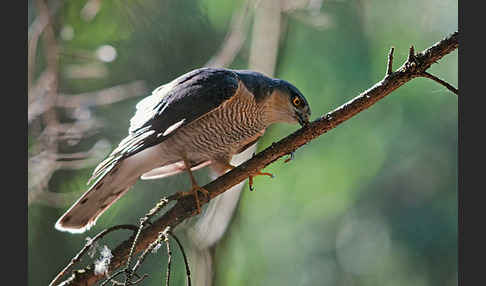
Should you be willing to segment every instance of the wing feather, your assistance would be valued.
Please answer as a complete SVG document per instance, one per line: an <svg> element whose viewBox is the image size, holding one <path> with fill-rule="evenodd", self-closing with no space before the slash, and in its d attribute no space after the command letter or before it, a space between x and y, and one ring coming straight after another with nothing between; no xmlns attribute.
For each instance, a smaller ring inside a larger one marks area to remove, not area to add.
<svg viewBox="0 0 486 286"><path fill-rule="evenodd" d="M236 94L239 84L238 74L230 70L213 68L201 68L183 75L169 83L161 86L153 91L151 95L140 101L136 106L136 112L130 121L129 134L105 160L97 166L89 182L104 173L109 168L115 165L126 157L131 156L147 148L162 142L174 134L176 130L190 123L213 110Z"/></svg>
<svg viewBox="0 0 486 286"><path fill-rule="evenodd" d="M185 166L183 161L179 161L174 163L160 167L154 169L148 172L144 173L141 177L142 180L148 180L159 179L174 175L182 172L186 170ZM201 163L193 165L191 168L191 171L195 171L211 164L213 162L211 161L206 161Z"/></svg>

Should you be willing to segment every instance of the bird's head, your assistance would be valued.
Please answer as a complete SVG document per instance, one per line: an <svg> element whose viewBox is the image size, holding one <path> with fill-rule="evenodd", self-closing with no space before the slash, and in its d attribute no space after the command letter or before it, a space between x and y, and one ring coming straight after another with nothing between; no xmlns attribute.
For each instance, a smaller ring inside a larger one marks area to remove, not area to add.
<svg viewBox="0 0 486 286"><path fill-rule="evenodd" d="M270 97L269 103L272 109L276 121L291 123L298 123L303 126L309 123L311 112L308 102L299 90L293 85L285 80L275 79Z"/></svg>
<svg viewBox="0 0 486 286"><path fill-rule="evenodd" d="M272 123L276 122L299 123L302 127L308 123L311 112L308 102L299 90L292 84L284 80L269 77L261 73L249 70L233 70L239 77L256 98L257 102L264 102L268 108L269 122Z"/></svg>

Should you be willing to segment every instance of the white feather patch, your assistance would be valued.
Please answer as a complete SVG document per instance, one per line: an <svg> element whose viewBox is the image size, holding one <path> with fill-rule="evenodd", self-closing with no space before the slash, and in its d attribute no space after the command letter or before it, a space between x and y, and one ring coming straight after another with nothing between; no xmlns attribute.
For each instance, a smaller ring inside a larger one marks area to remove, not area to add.
<svg viewBox="0 0 486 286"><path fill-rule="evenodd" d="M130 121L130 130L134 130L139 128L149 120L149 119L154 117L157 111L154 107L158 104L176 84L175 80L171 81L171 82L161 86L157 88L153 91L151 95L146 97L137 103L136 108L136 112Z"/></svg>
<svg viewBox="0 0 486 286"><path fill-rule="evenodd" d="M164 136L165 136L169 134L175 130L185 122L185 119L183 119L181 120L167 128L163 134L161 135Z"/></svg>
<svg viewBox="0 0 486 286"><path fill-rule="evenodd" d="M175 163L168 165L156 168L148 172L144 173L141 177L142 180L148 180L164 178L170 176L177 174L184 171L185 170L184 161L180 161ZM206 161L191 168L191 172L202 168L211 164L211 161Z"/></svg>

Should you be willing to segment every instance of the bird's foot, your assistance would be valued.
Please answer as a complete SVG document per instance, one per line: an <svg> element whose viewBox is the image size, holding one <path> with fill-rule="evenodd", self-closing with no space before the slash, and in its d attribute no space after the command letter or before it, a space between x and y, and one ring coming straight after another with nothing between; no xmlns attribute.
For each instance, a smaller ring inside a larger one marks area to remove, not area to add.
<svg viewBox="0 0 486 286"><path fill-rule="evenodd" d="M199 198L198 192L200 192L204 194L209 200L210 196L210 193L205 189L197 185L193 185L190 191L184 192L179 192L179 198L180 198L188 196L194 196L196 202L197 210L197 214L200 214L201 212L201 204Z"/></svg>
<svg viewBox="0 0 486 286"><path fill-rule="evenodd" d="M289 158L285 159L284 163L287 163L293 160L294 158L294 152L290 152L289 154Z"/></svg>
<svg viewBox="0 0 486 286"><path fill-rule="evenodd" d="M265 175L270 177L272 178L276 177L273 174L266 172L257 171L254 175L250 175L249 178L249 185L250 191L252 191L254 190L253 183L253 178L260 175Z"/></svg>

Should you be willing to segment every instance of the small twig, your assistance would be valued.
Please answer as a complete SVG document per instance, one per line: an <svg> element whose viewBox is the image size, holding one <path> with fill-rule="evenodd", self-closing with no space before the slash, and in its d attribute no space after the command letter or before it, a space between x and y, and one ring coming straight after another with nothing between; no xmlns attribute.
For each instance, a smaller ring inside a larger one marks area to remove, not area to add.
<svg viewBox="0 0 486 286"><path fill-rule="evenodd" d="M121 285L125 286L129 285L133 285L137 284L141 282L147 277L150 276L147 274L146 273L141 276L140 277L137 273L133 273L133 275L137 277L139 279L132 282L130 281L126 281L123 283L115 280L113 279L117 277L116 276L126 273L126 269L121 269L123 270L120 270L115 273L107 278L100 286L103 286L110 282L112 282L112 285Z"/></svg>
<svg viewBox="0 0 486 286"><path fill-rule="evenodd" d="M415 55L414 46L412 45L409 50L409 54L407 60L407 62L411 62L415 61Z"/></svg>
<svg viewBox="0 0 486 286"><path fill-rule="evenodd" d="M387 75L391 75L393 71L393 59L394 47L391 47L391 48L388 55L387 70L386 76Z"/></svg>
<svg viewBox="0 0 486 286"><path fill-rule="evenodd" d="M169 225L164 231L160 232L156 240L153 241L145 250L139 258L132 269L130 270L134 273L136 273L136 272L141 265L145 259L145 257L164 241L167 235L167 233L170 229Z"/></svg>
<svg viewBox="0 0 486 286"><path fill-rule="evenodd" d="M180 249L182 254L186 269L187 283L188 286L191 286L190 271L188 260L183 247L176 235L169 231L168 234L173 238L174 238Z"/></svg>
<svg viewBox="0 0 486 286"><path fill-rule="evenodd" d="M170 225L164 231L159 233L159 235L155 241L150 244L140 256L132 269L129 268L129 260L127 263L127 268L123 269L108 277L101 285L106 285L109 281L116 282L114 278L122 273L126 273L125 282L121 285L134 285L139 283L149 275L144 273L141 278L136 272L141 265L145 259L148 253L152 252L162 241L166 241L168 231L170 231ZM132 275L137 276L138 280L131 281ZM139 234L140 228L139 226L137 229L137 234Z"/></svg>
<svg viewBox="0 0 486 286"><path fill-rule="evenodd" d="M145 215L144 219L148 220L158 213L158 212L172 200L170 196L169 198L164 197L159 200L159 202Z"/></svg>
<svg viewBox="0 0 486 286"><path fill-rule="evenodd" d="M132 272L130 268L131 259L132 259L134 252L135 246L137 242L140 235L141 231L145 225L147 220L143 220L145 219L143 217L140 221L140 225L134 238L127 260L126 266L124 270L124 271L126 274L125 285L126 283L126 282L131 280Z"/></svg>
<svg viewBox="0 0 486 286"><path fill-rule="evenodd" d="M28 122L29 124L40 115L46 112L54 105L63 108L73 108L97 106L112 104L121 101L149 92L144 81L136 81L111 87L93 92L82 93L73 95L71 94L59 94L54 101L46 96L44 94L48 84L51 84L52 78L47 77L47 75L42 77L30 93L32 94L29 99L28 116Z"/></svg>
<svg viewBox="0 0 486 286"><path fill-rule="evenodd" d="M123 273L125 273L125 269L121 269L123 270L119 270L113 274L108 277L100 286L104 286L110 282L111 282L115 285L125 285L125 283L117 282L119 281L114 280L117 276Z"/></svg>
<svg viewBox="0 0 486 286"><path fill-rule="evenodd" d="M72 268L93 245L93 243L107 235L107 234L116 230L123 229L127 229L135 231L137 230L137 226L132 225L128 225L124 224L126 225L119 225L111 227L100 232L93 238L88 240L85 245L78 254L72 258L70 262L53 280L49 285L52 286L57 284L57 283L64 274Z"/></svg>
<svg viewBox="0 0 486 286"><path fill-rule="evenodd" d="M451 91L457 95L458 95L458 91L455 87L448 83L433 75L425 71L421 73L421 76L431 79L440 84L444 86Z"/></svg>
<svg viewBox="0 0 486 286"><path fill-rule="evenodd" d="M139 283L143 281L145 278L149 276L147 273L144 274L140 277L138 274L134 273L135 277L136 275L138 279L139 277L139 279L129 283L131 284L129 285L134 285Z"/></svg>
<svg viewBox="0 0 486 286"><path fill-rule="evenodd" d="M130 281L132 275L138 267L138 261L137 263L131 271L130 267L130 263L139 237L142 230L153 216L159 212L163 207L169 203L169 199L168 199L164 197L142 218L140 220L140 224L137 232L132 243L126 265L125 271L127 274L125 282L126 281ZM141 256L145 258L145 255Z"/></svg>
<svg viewBox="0 0 486 286"><path fill-rule="evenodd" d="M149 275L145 274L140 277L136 272L141 265L144 261L147 255L150 253L159 245L164 241L168 245L169 243L168 238L167 240L168 235L167 233L171 230L169 225L164 231L160 232L156 240L151 243L144 251L140 256L132 269L128 268L128 266L124 269L119 271L113 275L108 278L102 285L104 285L110 281L114 281L113 278L122 273L126 273L125 281L122 285L134 285L139 283ZM171 259L170 246L167 245L169 257L168 271L168 275L170 275L170 265ZM137 276L139 279L135 281L131 281L132 275Z"/></svg>
<svg viewBox="0 0 486 286"><path fill-rule="evenodd" d="M111 282L116 285L124 285L124 283L119 282L113 279L115 278L119 275L123 273L125 273L125 269L122 269L111 275L99 286L103 286L110 282Z"/></svg>
<svg viewBox="0 0 486 286"><path fill-rule="evenodd" d="M166 286L170 286L169 285L171 270L172 253L170 248L170 244L167 233L170 231L170 227L167 227L164 235L164 239L166 246L168 258L167 268L166 277Z"/></svg>

